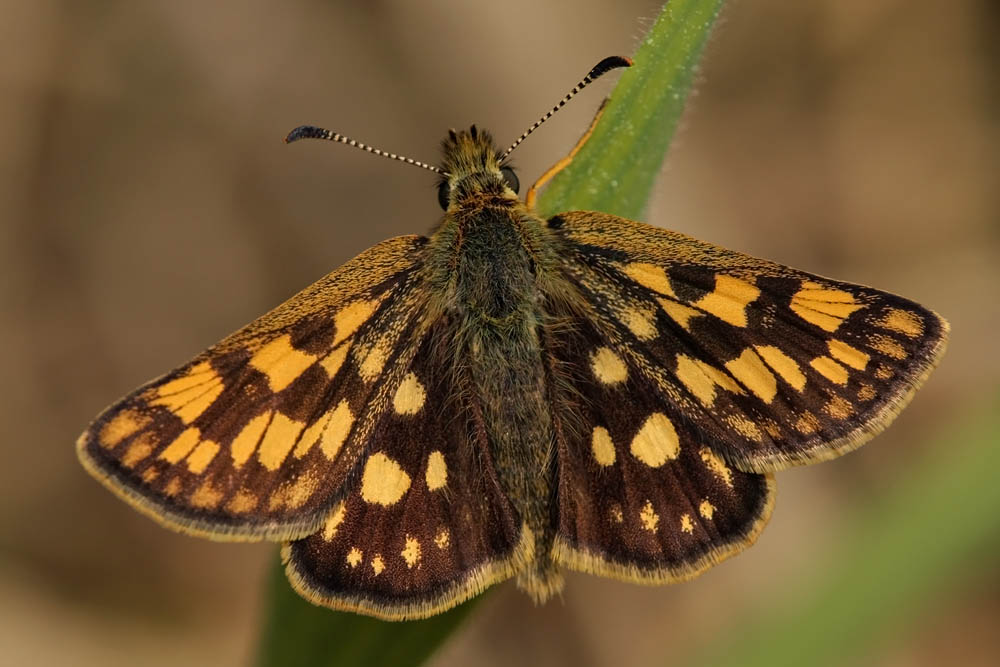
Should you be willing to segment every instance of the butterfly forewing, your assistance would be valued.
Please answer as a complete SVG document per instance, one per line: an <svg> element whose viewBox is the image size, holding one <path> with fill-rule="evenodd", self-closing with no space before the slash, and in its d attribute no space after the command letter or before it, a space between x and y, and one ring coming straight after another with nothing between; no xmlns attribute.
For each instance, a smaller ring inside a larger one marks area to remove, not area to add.
<svg viewBox="0 0 1000 667"><path fill-rule="evenodd" d="M575 414L565 416L558 451L558 535L552 556L560 563L574 569L635 582L662 583L689 578L752 543L767 522L773 501L773 481L770 476L743 472L728 465L690 423L680 407L664 399L651 380L588 321L578 320L550 351L575 388Z"/></svg>
<svg viewBox="0 0 1000 667"><path fill-rule="evenodd" d="M290 538L310 534L323 522L361 451L356 443L365 438L375 412L385 407L383 379L417 348L412 343L421 301L416 290L415 261L426 239L402 236L376 246L173 372L144 386L103 412L78 440L78 453L85 466L110 488L145 513L180 531L223 539Z"/></svg>
<svg viewBox="0 0 1000 667"><path fill-rule="evenodd" d="M454 369L441 358L448 345L447 326L441 323L425 339L417 356L392 393L391 407L381 413L367 441L363 443L364 460L344 488L346 494L317 533L287 545L284 551L290 580L301 594L319 604L362 612L388 619L419 618L447 609L515 573L515 558L526 559L529 546L520 544L521 526L500 487L475 396L462 388L462 369Z"/></svg>
<svg viewBox="0 0 1000 667"><path fill-rule="evenodd" d="M549 221L570 242L572 258L567 269L591 305L612 350L651 379L654 391L683 415L698 440L709 445L733 465L747 471L763 472L831 458L863 444L887 425L920 386L943 352L948 326L938 315L906 299L870 288L826 279L728 250L679 234L600 213L567 213Z"/></svg>

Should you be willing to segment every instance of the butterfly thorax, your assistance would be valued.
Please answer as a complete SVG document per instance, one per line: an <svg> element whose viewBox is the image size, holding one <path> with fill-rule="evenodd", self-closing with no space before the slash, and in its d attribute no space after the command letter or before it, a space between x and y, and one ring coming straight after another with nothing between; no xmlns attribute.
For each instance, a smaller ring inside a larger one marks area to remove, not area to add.
<svg viewBox="0 0 1000 667"><path fill-rule="evenodd" d="M547 381L542 342L547 319L543 285L559 279L551 230L520 201L503 174L491 138L484 132L454 133L445 142L444 168L448 169L448 210L427 246L428 275L442 301L431 308L448 326L455 387L467 387L473 405L470 428L480 419L506 495L534 540L534 550L525 553L520 583L539 597L546 597L558 587L558 578L547 557L555 529L551 518L555 473L553 462L553 428L546 401Z"/></svg>

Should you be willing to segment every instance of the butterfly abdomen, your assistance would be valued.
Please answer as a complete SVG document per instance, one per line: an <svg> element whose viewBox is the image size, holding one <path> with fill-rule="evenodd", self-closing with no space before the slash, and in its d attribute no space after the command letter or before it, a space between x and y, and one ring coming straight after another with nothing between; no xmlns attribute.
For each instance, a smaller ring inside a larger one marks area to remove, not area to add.
<svg viewBox="0 0 1000 667"><path fill-rule="evenodd" d="M500 482L524 529L531 532L533 547L520 555L521 584L543 599L559 587L548 555L555 527L551 515L555 475L552 424L545 395L547 383L541 340L545 317L539 286L539 271L546 270L547 262L539 257L539 248L546 248L544 223L527 213L519 201L482 198L480 206L464 206L448 215L428 247L428 265L442 272L430 279L448 286L442 303L430 310L443 313L451 328L450 358L456 391L473 394L471 402L481 407L481 415L472 415L472 421L481 420Z"/></svg>

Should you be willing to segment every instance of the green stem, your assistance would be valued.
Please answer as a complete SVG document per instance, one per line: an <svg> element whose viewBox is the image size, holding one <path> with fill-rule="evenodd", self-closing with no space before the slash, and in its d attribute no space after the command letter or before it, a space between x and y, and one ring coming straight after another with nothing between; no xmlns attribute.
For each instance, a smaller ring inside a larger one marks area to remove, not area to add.
<svg viewBox="0 0 1000 667"><path fill-rule="evenodd" d="M634 66L624 71L605 111L592 135L569 166L558 174L539 199L539 210L546 216L569 210L590 210L606 212L632 219L640 219L683 111L701 53L723 4L722 0L671 0L662 11L634 57Z"/></svg>

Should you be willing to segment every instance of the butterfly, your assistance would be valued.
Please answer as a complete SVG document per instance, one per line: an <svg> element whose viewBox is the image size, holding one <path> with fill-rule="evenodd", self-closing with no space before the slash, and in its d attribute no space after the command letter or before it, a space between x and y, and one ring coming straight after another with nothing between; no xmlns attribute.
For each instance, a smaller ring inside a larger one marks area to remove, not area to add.
<svg viewBox="0 0 1000 667"><path fill-rule="evenodd" d="M632 62L615 56L602 61L554 108L504 151L476 126L446 136L441 167L390 154L320 128L302 126L286 139L328 138L437 172L443 217L429 236L403 236L380 243L177 369L137 389L98 416L76 443L85 469L139 511L180 532L220 540L279 540L291 585L313 603L388 619L423 618L443 611L510 577L539 602L561 591L564 568L643 584L684 581L752 544L767 522L774 500L774 471L838 457L872 438L898 414L943 355L948 329L945 319L910 300L864 286L831 280L613 215L575 211L541 219L532 208L538 184L520 201L518 178L505 159L522 140L593 79Z"/></svg>

